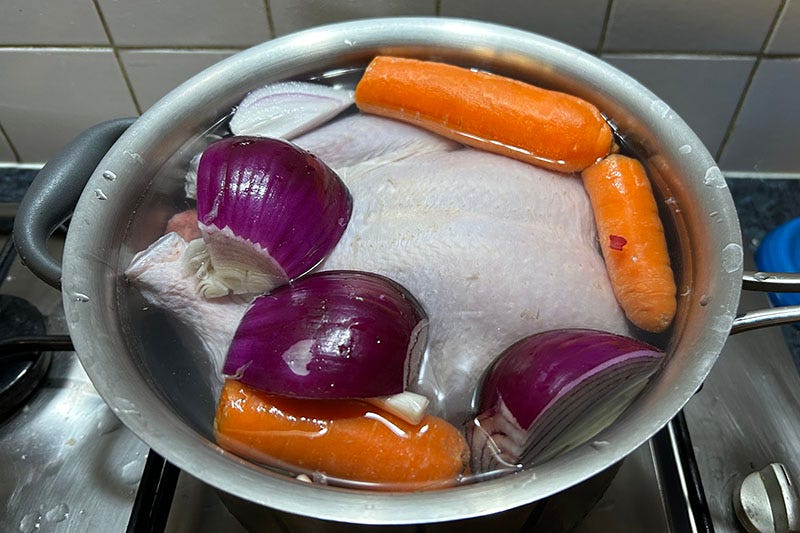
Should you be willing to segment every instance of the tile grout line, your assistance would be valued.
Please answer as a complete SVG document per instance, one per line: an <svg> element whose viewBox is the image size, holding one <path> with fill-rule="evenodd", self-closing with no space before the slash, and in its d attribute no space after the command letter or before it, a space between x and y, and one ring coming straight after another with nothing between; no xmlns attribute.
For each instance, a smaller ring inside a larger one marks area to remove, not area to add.
<svg viewBox="0 0 800 533"><path fill-rule="evenodd" d="M604 48L608 30L614 0L608 0L601 29L601 33L599 41L597 45L595 55L599 57L602 53Z"/></svg>
<svg viewBox="0 0 800 533"><path fill-rule="evenodd" d="M736 107L727 127L725 134L715 155L715 160L719 162L732 135L741 113L748 94L760 65L765 55L766 49L774 33L787 4L787 0L781 0L771 24L766 35L743 88Z"/></svg>
<svg viewBox="0 0 800 533"><path fill-rule="evenodd" d="M98 0L92 0L92 1L112 49L112 52L116 60L124 81L127 87L136 111L138 115L142 115L142 110L134 90L129 76L125 68L118 49L112 35L104 15L99 5Z"/></svg>
<svg viewBox="0 0 800 533"><path fill-rule="evenodd" d="M266 11L268 27L269 32L270 36L270 39L274 39L276 37L276 33L274 23L274 21L271 9L271 4L270 0L264 0L264 3Z"/></svg>
<svg viewBox="0 0 800 533"><path fill-rule="evenodd" d="M9 147L11 151L13 156L17 162L22 162L18 151L11 140L4 127L0 123L0 136L5 140Z"/></svg>

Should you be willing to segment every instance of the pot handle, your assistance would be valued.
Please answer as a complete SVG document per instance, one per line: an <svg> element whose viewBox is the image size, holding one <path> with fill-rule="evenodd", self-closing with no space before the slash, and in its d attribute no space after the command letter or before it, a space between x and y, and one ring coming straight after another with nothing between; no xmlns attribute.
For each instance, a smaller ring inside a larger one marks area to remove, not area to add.
<svg viewBox="0 0 800 533"><path fill-rule="evenodd" d="M136 119L131 117L106 121L84 131L67 145L40 170L21 201L14 221L13 240L21 260L36 276L57 289L61 287L61 260L53 257L47 249L47 241L54 231L70 217L91 175L110 148Z"/></svg>
<svg viewBox="0 0 800 533"><path fill-rule="evenodd" d="M735 318L731 330L731 334L738 333L768 326L792 323L800 321L800 305L794 305L752 311ZM750 271L744 271L743 276L743 289L767 292L800 292L800 274Z"/></svg>

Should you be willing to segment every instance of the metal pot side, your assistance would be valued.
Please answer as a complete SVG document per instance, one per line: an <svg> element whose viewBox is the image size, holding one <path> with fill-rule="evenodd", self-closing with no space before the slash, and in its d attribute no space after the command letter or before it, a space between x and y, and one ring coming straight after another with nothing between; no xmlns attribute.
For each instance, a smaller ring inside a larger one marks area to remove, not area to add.
<svg viewBox="0 0 800 533"><path fill-rule="evenodd" d="M660 99L631 78L598 59L567 45L519 30L471 21L441 18L367 19L317 28L271 41L234 55L185 82L141 116L105 156L82 195L69 230L63 262L63 298L71 335L81 362L101 395L125 424L150 446L186 472L238 497L291 513L336 521L372 524L415 524L462 519L500 512L553 495L614 465L661 429L695 393L712 367L730 331L740 296L743 254L737 216L725 181L710 154L681 118ZM678 315L668 340L668 363L636 403L594 441L538 466L512 476L433 492L388 493L309 485L249 463L217 447L210 434L209 399L201 399L198 369L166 341L160 344L157 328L145 330L125 317L129 296L122 273L134 253L156 239L169 206L144 204L141 199L161 187L174 190L178 185L152 182L166 161L227 113L250 90L269 82L341 68L363 67L377 53L439 60L489 70L574 94L593 102L615 123L642 156L664 208L680 291Z"/></svg>

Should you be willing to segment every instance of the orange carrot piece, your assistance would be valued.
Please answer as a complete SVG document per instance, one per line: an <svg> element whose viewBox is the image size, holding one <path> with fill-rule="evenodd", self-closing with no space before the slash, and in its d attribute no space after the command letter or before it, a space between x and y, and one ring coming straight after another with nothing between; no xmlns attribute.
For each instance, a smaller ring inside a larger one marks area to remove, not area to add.
<svg viewBox="0 0 800 533"><path fill-rule="evenodd" d="M582 176L593 210L602 251L613 290L618 301L629 320L639 328L653 332L661 332L668 328L676 311L676 287L663 229L649 180L642 165L635 159L614 153L583 171Z"/></svg>
<svg viewBox="0 0 800 533"><path fill-rule="evenodd" d="M573 172L582 170L608 154L612 145L612 131L597 108L588 102L572 95L543 89L526 83L490 73L480 72L442 63L384 56L378 56L372 60L356 88L355 101L360 110L411 123L470 146L500 154L560 172Z"/></svg>
<svg viewBox="0 0 800 533"><path fill-rule="evenodd" d="M441 419L428 415L416 427L360 400L314 400L290 398L263 392L233 380L227 380L221 395L215 420L215 434L220 445L244 457L269 464L277 460L286 464L321 472L331 477L361 482L399 484L413 483L413 489L451 484L464 471L468 460L468 449L464 438L452 425Z"/></svg>

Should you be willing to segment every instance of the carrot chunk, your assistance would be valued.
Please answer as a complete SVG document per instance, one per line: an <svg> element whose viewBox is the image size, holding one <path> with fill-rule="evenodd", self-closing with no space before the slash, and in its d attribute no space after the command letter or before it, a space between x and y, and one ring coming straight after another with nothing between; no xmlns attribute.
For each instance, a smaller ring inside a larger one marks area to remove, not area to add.
<svg viewBox="0 0 800 533"><path fill-rule="evenodd" d="M612 144L612 131L597 108L588 102L572 95L544 89L502 76L441 63L386 56L378 56L372 60L356 88L355 101L360 110L411 123L470 146L507 156L559 172L573 172L582 170L608 154Z"/></svg>
<svg viewBox="0 0 800 533"><path fill-rule="evenodd" d="M290 398L263 392L233 380L226 380L219 402L215 420L216 439L221 446L249 459L271 464L277 460L287 464L323 473L330 477L370 483L404 484L411 483L414 490L450 484L464 471L468 460L468 449L464 438L451 424L427 414L418 425L412 425L363 401L355 400L314 400Z"/></svg>
<svg viewBox="0 0 800 533"><path fill-rule="evenodd" d="M676 287L663 228L650 184L643 166L635 159L614 153L583 171L582 178L593 209L599 238L608 273L616 298L629 320L639 328L653 332L661 332L668 328L676 311Z"/></svg>

